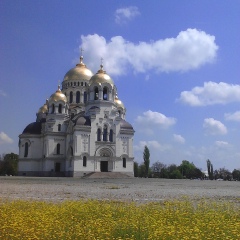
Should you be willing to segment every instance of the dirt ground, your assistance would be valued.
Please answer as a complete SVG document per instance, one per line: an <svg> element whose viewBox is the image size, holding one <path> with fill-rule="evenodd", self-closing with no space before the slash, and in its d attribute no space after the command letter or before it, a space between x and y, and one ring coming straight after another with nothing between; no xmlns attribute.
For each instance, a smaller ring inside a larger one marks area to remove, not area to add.
<svg viewBox="0 0 240 240"><path fill-rule="evenodd" d="M30 200L56 201L87 199L109 200L132 201L139 202L162 201L176 199L186 198L193 200L197 200L201 199L227 201L235 202L240 204L240 182L200 180L182 180L160 179L129 178L127 179L91 179L69 178L18 177L9 176L7 177L0 177L0 199L9 200L19 199Z"/></svg>

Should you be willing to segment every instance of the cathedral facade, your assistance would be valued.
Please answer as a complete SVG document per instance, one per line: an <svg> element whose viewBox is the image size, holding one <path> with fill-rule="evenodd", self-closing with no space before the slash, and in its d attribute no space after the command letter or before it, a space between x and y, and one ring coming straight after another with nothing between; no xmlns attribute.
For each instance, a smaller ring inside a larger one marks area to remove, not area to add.
<svg viewBox="0 0 240 240"><path fill-rule="evenodd" d="M19 159L18 174L28 176L56 176L79 177L95 172L118 172L133 176L133 142L134 130L131 124L125 120L126 112L124 105L119 99L117 95L117 89L112 78L107 74L102 65L96 74L92 73L83 62L83 58L81 55L80 62L66 73L62 82L62 90L59 85L57 91L53 93L43 106L39 109L36 115L36 122L30 123L19 136Z"/></svg>

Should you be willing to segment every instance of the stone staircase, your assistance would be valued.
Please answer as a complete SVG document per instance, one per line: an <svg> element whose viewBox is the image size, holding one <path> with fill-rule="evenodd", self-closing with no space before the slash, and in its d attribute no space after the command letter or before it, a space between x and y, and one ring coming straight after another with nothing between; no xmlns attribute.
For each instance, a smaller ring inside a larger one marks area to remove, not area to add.
<svg viewBox="0 0 240 240"><path fill-rule="evenodd" d="M134 177L127 174L118 172L93 172L91 173L90 173L84 176L83 178L100 179L115 179L119 178L118 179L128 178L132 178Z"/></svg>

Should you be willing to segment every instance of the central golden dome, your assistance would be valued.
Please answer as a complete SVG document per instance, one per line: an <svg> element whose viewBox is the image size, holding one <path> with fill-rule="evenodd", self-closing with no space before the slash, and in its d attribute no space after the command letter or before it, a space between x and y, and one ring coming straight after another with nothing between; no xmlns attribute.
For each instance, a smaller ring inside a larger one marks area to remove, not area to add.
<svg viewBox="0 0 240 240"><path fill-rule="evenodd" d="M68 71L65 75L63 81L76 80L90 80L90 79L93 75L92 71L88 69L86 65L83 62L83 58L81 55L80 59L80 63L76 64L76 67L73 68Z"/></svg>
<svg viewBox="0 0 240 240"><path fill-rule="evenodd" d="M100 71L99 69L98 71L95 75L94 74L90 80L90 86L93 83L111 83L109 84L114 85L114 83L111 77L107 74L106 75L106 71L103 70L103 65L100 65L101 69L100 67Z"/></svg>
<svg viewBox="0 0 240 240"><path fill-rule="evenodd" d="M58 90L53 94L51 96L49 99L49 102L53 101L55 102L60 101L67 102L67 98L66 98L65 94L62 93L60 89L60 86L58 86Z"/></svg>

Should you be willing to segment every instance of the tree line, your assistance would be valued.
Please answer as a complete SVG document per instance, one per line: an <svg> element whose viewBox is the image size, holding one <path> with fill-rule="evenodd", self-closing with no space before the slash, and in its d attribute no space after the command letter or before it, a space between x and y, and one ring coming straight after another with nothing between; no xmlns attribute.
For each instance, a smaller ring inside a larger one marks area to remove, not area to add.
<svg viewBox="0 0 240 240"><path fill-rule="evenodd" d="M240 169L234 169L232 172L225 168L221 168L214 170L213 165L209 159L206 162L207 174L204 173L192 163L187 160L183 160L180 165L173 164L167 165L159 161L155 162L150 167L150 151L146 145L143 152L143 163L139 164L136 162L134 162L134 176L137 177L159 178L180 179L202 179L219 180L217 179L224 180L235 180L240 181Z"/></svg>
<svg viewBox="0 0 240 240"><path fill-rule="evenodd" d="M240 181L240 169L234 169L232 172L225 168L220 168L214 170L213 165L209 159L206 162L208 174L206 175L198 168L192 163L184 159L180 165L173 164L167 165L159 161L155 162L150 167L150 151L146 145L143 152L143 163L139 164L136 162L134 162L134 177L157 178L182 179L206 179L215 180L219 179L224 180L235 180ZM0 155L0 175L17 175L18 167L18 155L13 153L5 154Z"/></svg>

